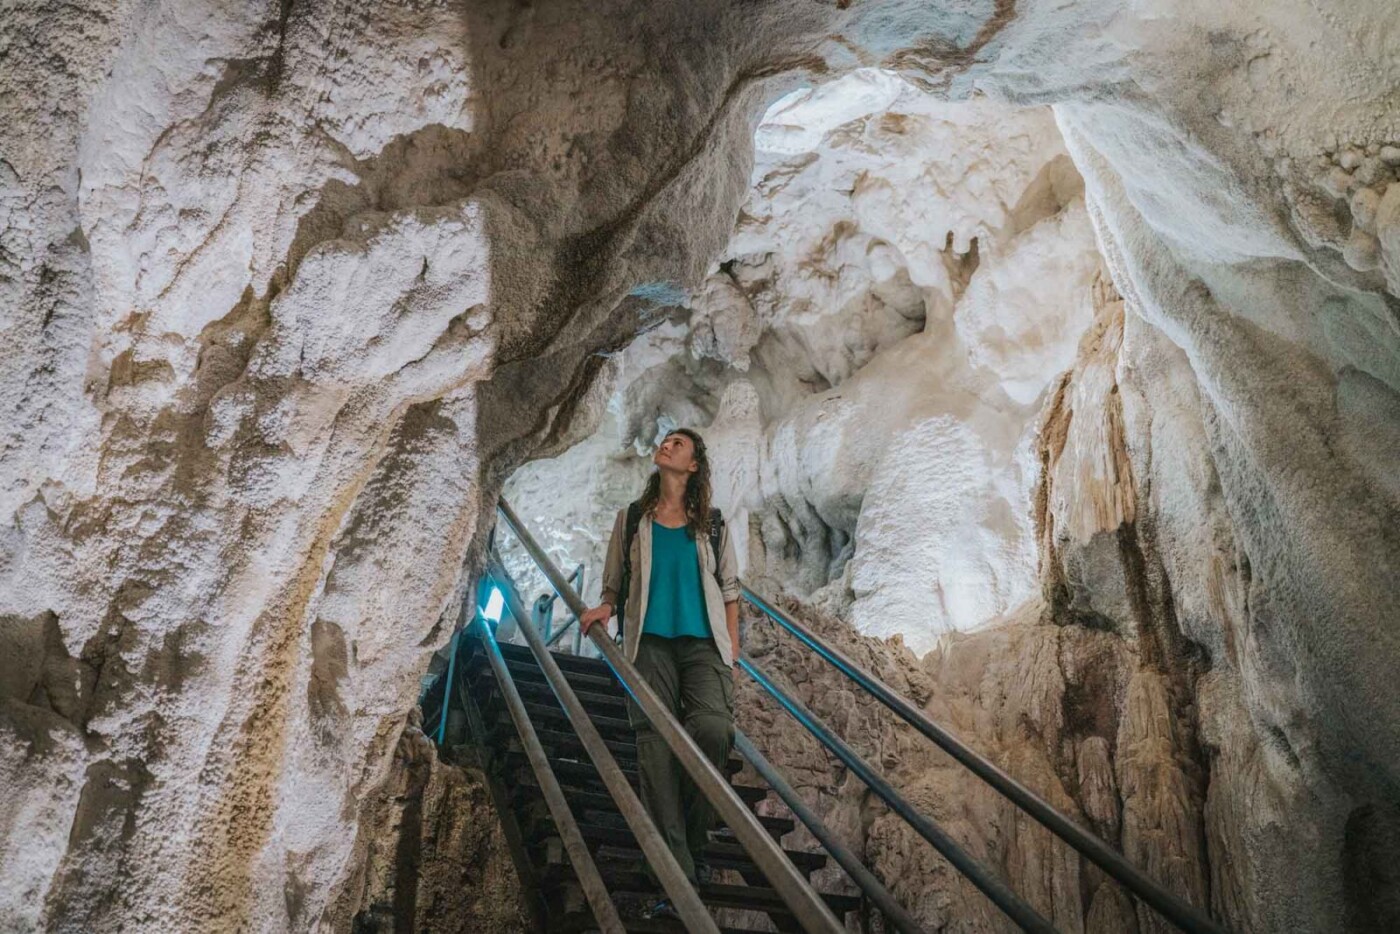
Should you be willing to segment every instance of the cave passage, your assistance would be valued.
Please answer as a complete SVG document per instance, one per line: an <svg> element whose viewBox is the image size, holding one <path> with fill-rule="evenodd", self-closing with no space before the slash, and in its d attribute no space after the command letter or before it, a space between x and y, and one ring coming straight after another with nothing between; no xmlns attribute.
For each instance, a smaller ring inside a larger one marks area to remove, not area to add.
<svg viewBox="0 0 1400 934"><path fill-rule="evenodd" d="M459 672L481 691L495 671L459 664L480 610L511 666L524 668L521 620L533 617L582 691L596 688L613 745L629 746L625 698L495 509L505 500L592 604L610 528L646 483L660 439L684 425L708 442L714 495L746 584L1180 899L1232 931L1367 934L1400 930L1400 212L1399 22L1393 1L1123 4L1102 0L637 3L633 0L10 5L0 35L0 614L0 931L521 932L539 928L568 850L507 821L501 791L531 795L509 716L490 735L440 713ZM742 735L922 928L1007 932L1007 915L791 715L805 709L1055 929L1080 934L1162 934L1168 923L756 606L742 615L745 650L788 704L745 677L733 696ZM765 792L756 817L843 912L857 891L780 798ZM753 889L737 835L713 840L730 884ZM584 753L557 718L546 730L579 781ZM594 813L587 832L636 861L613 818ZM725 922L739 932L793 927L740 911ZM755 787L757 763L740 762L735 786ZM524 704L553 703L540 674Z"/></svg>
<svg viewBox="0 0 1400 934"><path fill-rule="evenodd" d="M743 573L836 609L864 634L899 637L922 655L946 632L975 631L1033 596L1037 561L1032 496L1039 417L1111 287L1086 210L1083 187L1049 109L942 102L889 72L867 69L818 87L795 90L774 102L757 126L751 184L730 240L700 285L656 308L653 326L612 358L584 432L566 452L520 466L505 485L506 496L522 506L561 565L586 568L584 597L594 600L608 531L618 510L640 494L656 442L677 425L700 429L713 453L715 501L740 537ZM549 592L529 561L506 545L504 563L531 600Z"/></svg>

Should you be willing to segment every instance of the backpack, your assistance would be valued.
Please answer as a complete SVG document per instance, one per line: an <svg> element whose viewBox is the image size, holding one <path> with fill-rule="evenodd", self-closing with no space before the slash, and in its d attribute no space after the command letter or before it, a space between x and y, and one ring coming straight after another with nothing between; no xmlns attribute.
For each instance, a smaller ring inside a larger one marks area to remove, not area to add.
<svg viewBox="0 0 1400 934"><path fill-rule="evenodd" d="M618 605L615 610L618 621L618 639L622 638L625 622L625 610L630 592L631 570L630 548L640 525L641 513L641 501L637 500L628 505L622 548L623 566ZM722 586L719 568L720 560L720 545L724 522L720 508L712 508L709 539L714 561L714 575L716 582Z"/></svg>

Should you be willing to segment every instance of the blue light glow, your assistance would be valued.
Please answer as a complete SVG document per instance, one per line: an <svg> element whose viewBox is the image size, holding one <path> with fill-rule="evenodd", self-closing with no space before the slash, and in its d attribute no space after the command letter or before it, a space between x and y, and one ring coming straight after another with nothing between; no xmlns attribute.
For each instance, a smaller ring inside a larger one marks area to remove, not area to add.
<svg viewBox="0 0 1400 934"><path fill-rule="evenodd" d="M503 595L498 587L492 586L491 590L485 605L481 610L481 616L495 625L499 623L504 605Z"/></svg>

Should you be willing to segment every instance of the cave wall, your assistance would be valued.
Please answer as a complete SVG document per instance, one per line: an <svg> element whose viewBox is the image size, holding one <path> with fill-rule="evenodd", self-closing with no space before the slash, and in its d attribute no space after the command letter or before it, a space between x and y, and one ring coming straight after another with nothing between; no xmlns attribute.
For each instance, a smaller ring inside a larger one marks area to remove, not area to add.
<svg viewBox="0 0 1400 934"><path fill-rule="evenodd" d="M393 753L429 654L446 640L497 472L567 436L574 398L596 373L590 355L631 337L637 323L613 308L637 283L697 275L728 225L744 172L691 150L748 137L749 48L718 56L692 45L697 73L637 82L637 99L622 107L633 76L656 75L685 58L641 39L608 54L611 83L597 71L621 24L671 35L694 23L487 4L351 4L22 7L6 28L4 200L6 210L3 626L21 669L4 680L4 803L0 925L10 929L305 929L345 923L335 900L369 850L360 810L392 772ZM639 158L638 139L657 144L665 159ZM558 56L547 37L567 34L572 52Z"/></svg>
<svg viewBox="0 0 1400 934"><path fill-rule="evenodd" d="M586 4L558 3L17 4L7 12L0 100L8 132L0 146L0 405L0 626L6 649L0 692L0 925L16 929L331 929L378 832L363 810L394 773L394 754L428 654L445 641L492 497L521 460L556 454L597 427L587 388L676 290L699 284L727 241L749 180L751 134L760 111L794 85L883 64L942 96L1052 105L1085 189L1097 239L1129 308L1181 354L1170 376L1199 396L1199 431L1145 383L1152 406L1122 409L1160 433L1133 489L1156 491L1156 566L1184 634L1229 676L1197 692L1233 714L1213 722L1248 735L1231 752L1249 776L1252 742L1293 769L1288 795L1316 795L1317 824L1280 820L1293 850L1318 849L1324 890L1348 892L1344 919L1358 929L1386 917L1385 880L1400 754L1393 597L1397 594L1397 218L1394 10L1373 0L1329 4L1114 3ZM1207 801L1215 820L1256 806L1245 784ZM1100 614L1115 592L1091 588L1077 599Z"/></svg>
<svg viewBox="0 0 1400 934"><path fill-rule="evenodd" d="M1057 380L1040 413L1035 452L1041 466L1033 507L1040 548L1038 592L1014 611L975 631L947 633L931 652L915 654L903 641L858 637L844 620L790 598L787 606L1040 796L1090 828L1179 895L1222 919L1232 931L1385 930L1394 919L1383 914L1362 922L1340 879L1358 866L1344 864L1345 811L1336 786L1304 773L1297 758L1251 721L1236 656L1213 657L1186 632L1206 622L1225 625L1240 605L1236 550L1204 448L1182 441L1204 428L1182 351L1130 312L1112 285L1101 279L1093 287L1095 314L1073 365ZM1174 929L1036 824L766 621L755 617L748 626L749 652L880 768L905 794L1063 931L1166 932ZM957 931L1011 931L1016 928L912 831L750 685L740 706L743 726L929 927ZM1188 500L1207 523L1173 529L1161 498L1177 506ZM1208 543L1214 564L1177 564L1184 534L1193 560ZM1160 482L1154 451L1174 462ZM1296 849L1299 838L1322 843L1304 853Z"/></svg>
<svg viewBox="0 0 1400 934"><path fill-rule="evenodd" d="M340 890L333 911L334 927L360 934L387 934L405 930L439 932L443 934L522 934L533 929L505 835L494 809L484 776L478 769L444 762L416 716L412 715L400 737L387 781L365 797L360 819L369 844L364 858Z"/></svg>
<svg viewBox="0 0 1400 934"><path fill-rule="evenodd" d="M942 632L979 626L1026 600L1034 588L1035 544L1029 503L1036 468L1030 453L1041 399L1073 359L1078 338L1092 316L1091 283L1103 269L1078 178L1049 108L943 101L884 70L863 69L819 86L794 92L772 104L757 128L752 182L729 242L698 286L613 362L606 413L589 441L519 469L505 491L539 528L562 564L600 567L613 514L640 493L657 439L675 425L703 426L711 456L716 504L725 510L747 574L773 576L790 589L841 609L863 633L900 635L922 653ZM548 589L523 553L511 548L506 563L532 594Z"/></svg>
<svg viewBox="0 0 1400 934"><path fill-rule="evenodd" d="M976 631L947 633L932 651L918 656L901 640L858 636L847 621L789 596L786 607L1033 791L1098 834L1178 895L1208 910L1232 931L1389 931L1397 924L1394 818L1383 799L1362 803L1329 775L1253 706L1264 700L1251 683L1258 675L1239 629L1248 609L1248 573L1207 445L1204 406L1183 351L1131 311L1112 285L1101 279L1094 287L1095 316L1074 362L1045 401L1035 442L1041 470L1033 504L1040 548L1038 593L1015 611ZM749 653L872 762L914 803L1063 931L1164 933L1175 929L762 617L751 614L745 631ZM993 906L755 687L746 682L738 704L743 728L917 916L934 930L1010 932L1017 928ZM787 842L813 845L801 832ZM780 578L758 584L780 590Z"/></svg>

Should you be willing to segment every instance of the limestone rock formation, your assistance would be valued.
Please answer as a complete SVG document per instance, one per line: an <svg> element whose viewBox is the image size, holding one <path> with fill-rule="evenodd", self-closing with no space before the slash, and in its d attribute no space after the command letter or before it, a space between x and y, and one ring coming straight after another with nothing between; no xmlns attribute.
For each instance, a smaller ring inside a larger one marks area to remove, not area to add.
<svg viewBox="0 0 1400 934"><path fill-rule="evenodd" d="M599 567L613 512L638 494L656 432L676 424L704 424L714 457L718 500L744 542L753 524L753 563L808 594L838 579L834 600L853 590L849 616L866 633L895 634L925 651L940 631L969 628L1010 609L1030 595L1034 580L1030 444L1041 396L1069 364L1092 314L1091 283L1102 267L1076 175L1049 110L944 103L884 71L859 71L813 91L798 91L772 106L757 130L753 184L729 244L684 308L621 355L609 414L589 443L521 469L506 489L556 540L560 556ZM511 567L543 590L522 555Z"/></svg>
<svg viewBox="0 0 1400 934"><path fill-rule="evenodd" d="M1082 813L1144 863L1243 931L1396 929L1400 802L1400 531L1400 71L1392 3L930 2L700 2L155 3L10 4L0 33L0 749L0 927L13 930L325 931L346 925L386 842L383 792L419 780L398 753L428 657L448 639L504 481L526 460L559 456L612 418L614 437L645 442L670 418L720 426L717 449L760 500L733 505L756 516L750 567L867 633L908 638L923 660L890 649L882 665L941 672L947 715ZM907 782L1004 867L1069 928L1125 930L1135 908L1015 824L975 797L954 797L947 772L915 763ZM981 453L985 458L900 565L888 543L913 534L897 504ZM954 188L931 198L914 147L979 120L1002 136L937 168ZM933 861L916 890L926 915L994 924ZM866 843L887 871L924 858L878 819ZM805 191L811 225L739 214ZM904 590L930 560L950 584L944 596L912 603ZM837 80L870 67L896 73L935 102L866 72L852 101ZM906 396L870 375L905 354ZM655 377L630 381L617 355L635 350ZM1013 624L987 625L1028 597L1045 605ZM929 473L879 472L888 448ZM639 337L689 343L686 356L634 346ZM753 150L761 114L782 100L778 118ZM590 481L599 490L627 488L624 472ZM785 174L750 195L765 163ZM953 360L979 375L958 385Z"/></svg>
<svg viewBox="0 0 1400 934"><path fill-rule="evenodd" d="M417 931L491 931L503 934L523 934L530 929L527 912L521 902L521 888L481 773L442 763L432 743L412 717L397 746L391 780L373 793L363 813L370 848L333 908L328 926L372 934L409 929Z"/></svg>

